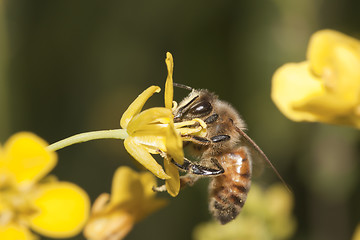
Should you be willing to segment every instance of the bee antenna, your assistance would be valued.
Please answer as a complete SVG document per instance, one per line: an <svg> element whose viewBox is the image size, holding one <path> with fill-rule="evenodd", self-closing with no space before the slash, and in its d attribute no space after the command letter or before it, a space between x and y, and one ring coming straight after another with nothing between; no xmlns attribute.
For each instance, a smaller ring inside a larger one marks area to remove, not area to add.
<svg viewBox="0 0 360 240"><path fill-rule="evenodd" d="M175 83L174 81L173 86L184 89L191 91L193 90L193 88L189 86L183 84Z"/></svg>
<svg viewBox="0 0 360 240"><path fill-rule="evenodd" d="M238 132L247 140L264 159L270 166L273 170L282 183L284 184L286 188L290 193L292 192L289 186L282 177L278 171L272 163L265 154L260 148L245 132L238 128Z"/></svg>

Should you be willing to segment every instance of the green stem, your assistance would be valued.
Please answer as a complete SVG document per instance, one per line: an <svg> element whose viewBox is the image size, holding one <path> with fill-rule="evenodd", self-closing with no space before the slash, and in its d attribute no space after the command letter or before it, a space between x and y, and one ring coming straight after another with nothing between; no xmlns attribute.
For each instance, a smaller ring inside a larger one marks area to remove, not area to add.
<svg viewBox="0 0 360 240"><path fill-rule="evenodd" d="M92 140L101 139L124 139L129 136L128 135L126 131L126 129L116 129L112 130L105 130L88 132L77 134L52 144L48 146L48 149L52 151L56 151L58 150L77 143L80 143Z"/></svg>

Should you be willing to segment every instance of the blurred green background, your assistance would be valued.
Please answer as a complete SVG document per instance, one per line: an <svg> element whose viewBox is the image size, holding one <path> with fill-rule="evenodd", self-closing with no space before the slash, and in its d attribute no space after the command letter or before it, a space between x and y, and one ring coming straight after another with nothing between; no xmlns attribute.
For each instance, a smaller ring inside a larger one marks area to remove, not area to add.
<svg viewBox="0 0 360 240"><path fill-rule="evenodd" d="M12 134L19 131L32 131L51 143L77 133L94 130L118 128L120 116L137 95L150 85L164 86L166 77L165 54L168 50L173 54L175 63L174 81L198 88L207 88L233 104L237 108L248 124L248 133L269 157L292 189L295 196L295 206L294 213L297 219L298 227L293 239L349 239L360 219L360 137L358 130L340 126L332 126L313 123L294 123L287 119L279 112L270 99L271 79L273 72L284 63L304 60L309 36L319 29L332 28L360 39L360 6L358 1L331 0L327 1L320 0L196 1L114 1L104 0L70 1L0 0L0 139L2 143ZM62 180L75 182L87 190L93 201L101 192L109 192L113 173L119 165L135 166L119 140L102 140L72 146L59 151L59 163L53 172ZM191 239L192 231L197 224L210 219L207 207L207 187L205 179L193 187L186 189L165 208L137 224L127 239ZM270 168L266 168L263 174L254 180L266 185L279 181ZM163 105L162 94L152 97L146 107ZM187 92L181 89L175 89L175 99L179 101ZM80 234L76 239L84 239Z"/></svg>

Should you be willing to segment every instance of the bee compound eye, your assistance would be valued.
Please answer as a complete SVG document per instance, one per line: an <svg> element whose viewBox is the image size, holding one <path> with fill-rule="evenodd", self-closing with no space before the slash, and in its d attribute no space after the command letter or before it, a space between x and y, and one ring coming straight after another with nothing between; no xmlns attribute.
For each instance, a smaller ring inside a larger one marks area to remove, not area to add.
<svg viewBox="0 0 360 240"><path fill-rule="evenodd" d="M210 102L207 101L203 101L196 104L190 108L189 113L196 116L201 116L209 114L212 110L212 106Z"/></svg>

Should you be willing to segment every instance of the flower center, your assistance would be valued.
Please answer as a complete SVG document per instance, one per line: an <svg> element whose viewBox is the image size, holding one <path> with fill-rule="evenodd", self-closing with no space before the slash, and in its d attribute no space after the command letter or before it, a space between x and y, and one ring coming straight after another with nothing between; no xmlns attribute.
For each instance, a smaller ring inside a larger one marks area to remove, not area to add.
<svg viewBox="0 0 360 240"><path fill-rule="evenodd" d="M174 123L175 128L176 130L182 137L191 135L195 135L203 137L206 135L206 130L207 126L205 122L202 119L196 118L193 119L189 121L186 121Z"/></svg>

